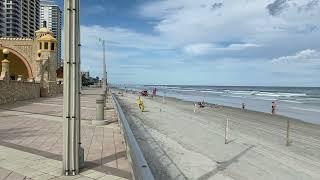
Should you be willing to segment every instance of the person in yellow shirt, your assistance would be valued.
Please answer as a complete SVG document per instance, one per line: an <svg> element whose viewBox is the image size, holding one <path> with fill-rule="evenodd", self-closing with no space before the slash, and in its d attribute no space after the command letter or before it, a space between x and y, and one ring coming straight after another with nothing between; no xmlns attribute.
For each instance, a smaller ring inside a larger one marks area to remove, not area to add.
<svg viewBox="0 0 320 180"><path fill-rule="evenodd" d="M137 103L139 106L140 111L143 112L144 110L144 104L141 98L140 99L140 95L138 99L137 98Z"/></svg>

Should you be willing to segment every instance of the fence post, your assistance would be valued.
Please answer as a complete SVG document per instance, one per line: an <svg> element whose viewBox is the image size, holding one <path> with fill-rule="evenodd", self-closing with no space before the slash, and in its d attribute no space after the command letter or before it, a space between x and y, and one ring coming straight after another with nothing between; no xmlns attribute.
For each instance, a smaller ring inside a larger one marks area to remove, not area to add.
<svg viewBox="0 0 320 180"><path fill-rule="evenodd" d="M287 120L287 128L286 141L286 146L289 146L290 144L290 120Z"/></svg>
<svg viewBox="0 0 320 180"><path fill-rule="evenodd" d="M165 93L164 92L162 99L162 104L166 103L165 102L165 98L163 97L165 97Z"/></svg>
<svg viewBox="0 0 320 180"><path fill-rule="evenodd" d="M229 118L227 117L225 128L225 144L228 144L228 140L229 126Z"/></svg>

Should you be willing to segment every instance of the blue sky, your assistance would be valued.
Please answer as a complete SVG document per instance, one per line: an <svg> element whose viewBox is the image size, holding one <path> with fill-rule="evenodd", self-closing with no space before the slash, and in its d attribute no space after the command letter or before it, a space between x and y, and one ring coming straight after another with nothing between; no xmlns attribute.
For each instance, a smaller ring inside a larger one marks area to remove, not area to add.
<svg viewBox="0 0 320 180"><path fill-rule="evenodd" d="M107 59L109 79L112 83L131 84L177 84L200 85L233 85L320 86L320 0L190 0L81 0L82 70L89 70L92 75L100 75L102 52L98 41L100 37L107 41ZM61 6L63 1L57 1Z"/></svg>

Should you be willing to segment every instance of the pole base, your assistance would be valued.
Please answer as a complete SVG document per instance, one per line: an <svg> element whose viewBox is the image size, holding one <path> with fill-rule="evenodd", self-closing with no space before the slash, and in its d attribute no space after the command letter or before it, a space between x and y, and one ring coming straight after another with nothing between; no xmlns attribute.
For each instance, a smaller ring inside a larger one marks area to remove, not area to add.
<svg viewBox="0 0 320 180"><path fill-rule="evenodd" d="M108 123L108 121L104 120L92 120L92 125L96 125L101 126L109 124Z"/></svg>
<svg viewBox="0 0 320 180"><path fill-rule="evenodd" d="M85 167L84 154L84 148L80 146L79 153L79 165L80 169L83 169Z"/></svg>

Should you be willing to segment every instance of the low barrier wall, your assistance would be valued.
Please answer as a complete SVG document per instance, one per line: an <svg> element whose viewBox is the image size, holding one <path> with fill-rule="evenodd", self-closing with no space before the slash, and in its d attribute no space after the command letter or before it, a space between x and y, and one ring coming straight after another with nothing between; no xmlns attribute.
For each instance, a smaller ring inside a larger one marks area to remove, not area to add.
<svg viewBox="0 0 320 180"><path fill-rule="evenodd" d="M117 114L119 121L120 126L123 133L125 142L125 146L127 153L127 155L131 163L133 174L135 180L154 180L154 177L150 169L138 144L131 130L128 122L125 115L124 114L115 94L113 93L112 92L112 97L114 105L116 109Z"/></svg>
<svg viewBox="0 0 320 180"><path fill-rule="evenodd" d="M17 101L30 99L39 98L40 96L40 85L41 84L32 82L12 81L6 81L0 80L0 104L13 103Z"/></svg>

